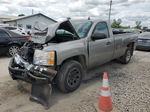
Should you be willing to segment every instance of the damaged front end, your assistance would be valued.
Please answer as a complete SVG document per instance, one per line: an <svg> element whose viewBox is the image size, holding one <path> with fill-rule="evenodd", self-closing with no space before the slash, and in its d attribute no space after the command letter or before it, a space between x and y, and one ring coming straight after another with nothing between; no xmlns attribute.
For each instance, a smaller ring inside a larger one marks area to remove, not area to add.
<svg viewBox="0 0 150 112"><path fill-rule="evenodd" d="M11 77L15 80L20 80L28 82L32 84L32 88L31 95L30 99L34 101L38 102L42 104L46 107L48 108L49 107L49 103L51 91L51 83L52 83L55 76L56 76L57 72L55 69L57 68L56 61L56 54L57 56L55 49L54 51L49 49L45 50L45 48L52 44L56 44L55 45L63 42L75 40L79 39L79 37L76 32L69 20L62 22L53 24L46 28L46 29L35 32L34 33L31 37L31 39L25 43L23 47L20 49L19 53L12 58L9 65L9 70Z"/></svg>
<svg viewBox="0 0 150 112"><path fill-rule="evenodd" d="M39 45L35 45L32 41L28 41L21 49L21 51L12 58L9 65L9 70L11 77L15 80L20 80L25 81L32 84L30 100L35 101L42 104L43 105L47 108L49 108L50 98L51 93L52 89L51 84L53 80L57 73L57 71L52 68L49 67L36 64L33 64L33 55L35 51L35 49L39 49L38 50L42 49L42 46L38 44Z"/></svg>

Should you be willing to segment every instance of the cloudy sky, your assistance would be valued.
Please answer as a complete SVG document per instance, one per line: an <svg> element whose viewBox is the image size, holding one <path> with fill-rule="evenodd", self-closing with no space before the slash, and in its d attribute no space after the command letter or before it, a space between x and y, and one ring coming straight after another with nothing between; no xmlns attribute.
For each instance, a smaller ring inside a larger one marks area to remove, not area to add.
<svg viewBox="0 0 150 112"><path fill-rule="evenodd" d="M90 16L92 18L98 18L106 20L108 20L108 14L109 4L109 0L0 0L0 14L13 15L17 15L23 13L26 15L30 15L32 11L32 9L34 9L34 13L38 13L39 12L43 13L52 18L57 20L61 20L61 18L71 17L73 18L77 18L82 17L86 18ZM134 26L136 21L140 20L141 21L143 26L149 26L150 28L150 0L113 0L112 10L112 14L111 18L112 20L115 18L121 18L123 21L123 25L129 25Z"/></svg>

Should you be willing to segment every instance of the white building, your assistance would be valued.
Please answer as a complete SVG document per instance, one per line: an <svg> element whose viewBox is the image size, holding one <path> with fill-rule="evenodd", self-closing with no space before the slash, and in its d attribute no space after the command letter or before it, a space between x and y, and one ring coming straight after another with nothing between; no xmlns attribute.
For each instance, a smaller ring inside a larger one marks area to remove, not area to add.
<svg viewBox="0 0 150 112"><path fill-rule="evenodd" d="M16 26L17 27L22 28L26 31L31 31L31 30L36 24L41 23L45 24L47 26L51 24L56 22L56 21L41 13L36 13L38 14L35 14L27 16L20 17L16 19L6 20L4 22L5 24L9 24L11 26Z"/></svg>

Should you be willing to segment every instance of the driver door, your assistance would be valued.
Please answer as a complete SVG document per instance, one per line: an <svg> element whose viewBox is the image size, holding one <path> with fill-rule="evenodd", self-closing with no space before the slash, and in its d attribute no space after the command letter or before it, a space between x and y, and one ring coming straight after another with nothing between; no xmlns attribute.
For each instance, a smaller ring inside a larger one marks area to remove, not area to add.
<svg viewBox="0 0 150 112"><path fill-rule="evenodd" d="M93 32L93 34L96 33L104 33L106 36L106 38L102 39L92 40L91 38L91 41L89 43L89 64L90 68L96 66L100 65L106 62L110 61L113 55L113 39L114 38L110 37L108 27L106 22L99 22L95 27L95 28Z"/></svg>

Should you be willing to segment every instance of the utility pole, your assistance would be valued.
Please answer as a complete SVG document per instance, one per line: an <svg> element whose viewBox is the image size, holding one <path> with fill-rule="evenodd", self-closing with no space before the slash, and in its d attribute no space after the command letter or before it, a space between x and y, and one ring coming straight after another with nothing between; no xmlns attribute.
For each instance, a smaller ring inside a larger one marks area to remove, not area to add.
<svg viewBox="0 0 150 112"><path fill-rule="evenodd" d="M110 0L110 4L109 15L109 23L112 23L110 22L111 12L112 4L112 0Z"/></svg>
<svg viewBox="0 0 150 112"><path fill-rule="evenodd" d="M32 16L34 13L34 9L32 9Z"/></svg>

